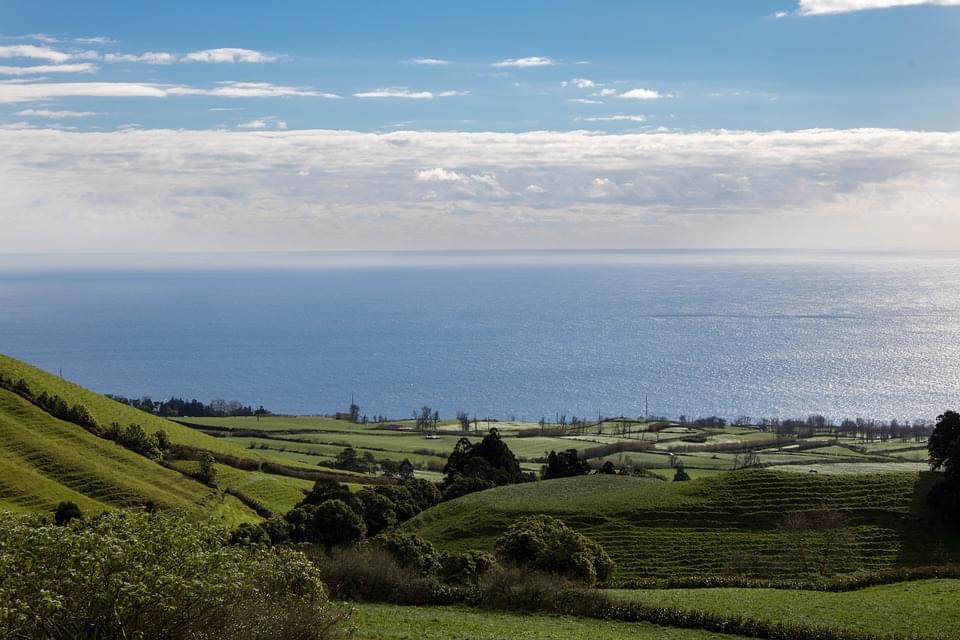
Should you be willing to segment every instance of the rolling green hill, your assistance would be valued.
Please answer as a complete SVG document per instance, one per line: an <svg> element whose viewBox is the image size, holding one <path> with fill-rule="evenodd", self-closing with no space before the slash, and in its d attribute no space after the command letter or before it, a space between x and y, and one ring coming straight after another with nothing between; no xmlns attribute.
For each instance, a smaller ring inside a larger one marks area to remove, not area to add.
<svg viewBox="0 0 960 640"><path fill-rule="evenodd" d="M120 507L141 507L150 501L164 509L175 509L197 518L211 516L230 525L255 518L254 514L236 500L111 442L94 436L75 425L55 419L24 399L8 391L0 390L0 510L20 511L49 511L61 501L75 501L85 513Z"/></svg>
<svg viewBox="0 0 960 640"><path fill-rule="evenodd" d="M617 580L734 575L783 578L928 564L960 558L960 536L948 534L932 521L922 498L935 478L930 473L824 476L752 470L736 472L679 483L620 476L595 475L508 486L471 494L427 510L407 525L444 549L492 549L494 538L519 517L541 513L553 515L598 541L618 564Z"/></svg>

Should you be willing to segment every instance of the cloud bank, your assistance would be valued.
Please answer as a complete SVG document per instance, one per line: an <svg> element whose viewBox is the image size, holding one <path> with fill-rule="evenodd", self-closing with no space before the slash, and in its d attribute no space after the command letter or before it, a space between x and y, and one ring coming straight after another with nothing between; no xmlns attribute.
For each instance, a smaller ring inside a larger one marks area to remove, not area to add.
<svg viewBox="0 0 960 640"><path fill-rule="evenodd" d="M870 10L910 6L928 5L943 6L960 6L960 0L799 0L798 14L807 16L843 13ZM784 17L788 14L779 12L776 17Z"/></svg>
<svg viewBox="0 0 960 640"><path fill-rule="evenodd" d="M940 247L960 231L960 134L887 130L814 130L790 132L717 132L596 135L585 132L488 133L304 131L256 130L278 122L250 120L248 132L145 130L105 133L81 133L43 129L0 131L0 226L0 252L374 249L644 247L667 246Z"/></svg>

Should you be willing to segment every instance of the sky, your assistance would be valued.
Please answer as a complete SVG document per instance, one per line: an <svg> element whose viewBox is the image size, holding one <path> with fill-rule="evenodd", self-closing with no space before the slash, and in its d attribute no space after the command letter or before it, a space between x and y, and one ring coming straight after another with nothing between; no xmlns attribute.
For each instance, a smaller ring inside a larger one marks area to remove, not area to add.
<svg viewBox="0 0 960 640"><path fill-rule="evenodd" d="M960 226L960 0L765 0L729 2L682 0L668 2L536 0L519 3L401 2L66 2L0 0L0 254L252 251L664 248L950 249Z"/></svg>

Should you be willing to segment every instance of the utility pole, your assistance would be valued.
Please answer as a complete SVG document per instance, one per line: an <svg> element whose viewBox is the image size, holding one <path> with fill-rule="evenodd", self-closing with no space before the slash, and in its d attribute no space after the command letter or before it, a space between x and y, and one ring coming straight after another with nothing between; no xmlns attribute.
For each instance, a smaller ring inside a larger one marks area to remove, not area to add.
<svg viewBox="0 0 960 640"><path fill-rule="evenodd" d="M647 421L649 413L648 410L648 394L645 393L645 403L644 420Z"/></svg>

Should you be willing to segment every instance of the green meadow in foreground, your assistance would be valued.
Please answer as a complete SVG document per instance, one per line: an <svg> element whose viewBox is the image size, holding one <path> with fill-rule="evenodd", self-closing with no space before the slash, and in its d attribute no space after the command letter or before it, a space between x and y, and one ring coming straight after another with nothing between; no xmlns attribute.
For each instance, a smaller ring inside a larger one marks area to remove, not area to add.
<svg viewBox="0 0 960 640"><path fill-rule="evenodd" d="M860 590L839 593L792 590L726 588L701 589L649 589L608 591L618 600L654 606L738 616L773 622L783 622L878 634L897 634L929 637L960 638L960 580L924 580L871 587Z"/></svg>
<svg viewBox="0 0 960 640"><path fill-rule="evenodd" d="M492 612L456 606L436 607L362 604L356 606L353 620L356 630L355 640L503 640L513 638L527 640L726 640L738 637L697 630L671 628L644 623L619 622L562 616Z"/></svg>

